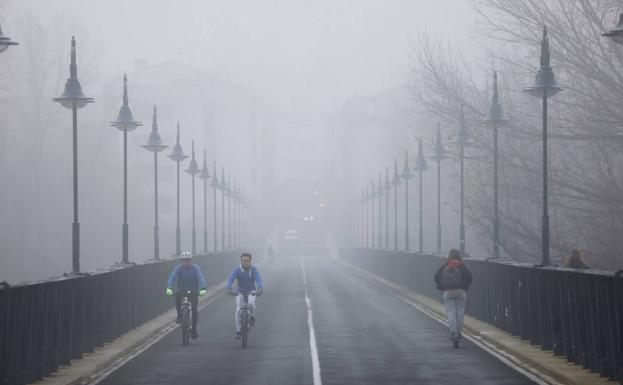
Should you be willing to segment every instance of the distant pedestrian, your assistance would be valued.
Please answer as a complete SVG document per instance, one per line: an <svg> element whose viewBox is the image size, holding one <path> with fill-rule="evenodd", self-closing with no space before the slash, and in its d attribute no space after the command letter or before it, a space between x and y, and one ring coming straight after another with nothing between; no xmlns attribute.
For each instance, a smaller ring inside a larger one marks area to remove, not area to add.
<svg viewBox="0 0 623 385"><path fill-rule="evenodd" d="M465 308L467 297L467 291L472 282L472 274L463 263L460 251L452 248L449 252L447 262L439 268L434 277L438 289L443 291L443 300L446 307L446 311L451 335L450 338L455 348L458 348L459 342L462 337L462 332Z"/></svg>
<svg viewBox="0 0 623 385"><path fill-rule="evenodd" d="M569 258L565 264L564 267L575 269L583 270L590 269L590 266L584 261L580 252L578 249L573 249Z"/></svg>

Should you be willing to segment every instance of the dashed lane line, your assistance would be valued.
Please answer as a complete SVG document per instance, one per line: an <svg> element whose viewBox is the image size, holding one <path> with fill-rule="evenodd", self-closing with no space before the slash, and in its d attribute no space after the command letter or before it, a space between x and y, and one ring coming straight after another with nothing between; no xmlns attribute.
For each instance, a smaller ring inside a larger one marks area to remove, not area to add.
<svg viewBox="0 0 623 385"><path fill-rule="evenodd" d="M313 323L313 314L311 302L307 290L307 281L306 270L303 261L302 257L300 257L300 264L302 269L303 277L303 282L305 289L305 300L307 309L308 317L308 322L310 341L310 349L312 361L313 381L313 385L322 385L320 366L319 362L318 351L316 341L315 331Z"/></svg>

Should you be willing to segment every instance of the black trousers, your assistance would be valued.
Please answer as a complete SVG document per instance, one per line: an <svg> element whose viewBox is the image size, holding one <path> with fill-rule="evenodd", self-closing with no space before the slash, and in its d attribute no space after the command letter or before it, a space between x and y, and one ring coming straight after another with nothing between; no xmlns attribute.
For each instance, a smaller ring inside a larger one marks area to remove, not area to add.
<svg viewBox="0 0 623 385"><path fill-rule="evenodd" d="M175 302L177 313L177 317L180 318L181 316L181 310L182 298L186 295L192 306L192 317L193 329L196 329L198 318L198 294L190 294L176 293L175 298Z"/></svg>

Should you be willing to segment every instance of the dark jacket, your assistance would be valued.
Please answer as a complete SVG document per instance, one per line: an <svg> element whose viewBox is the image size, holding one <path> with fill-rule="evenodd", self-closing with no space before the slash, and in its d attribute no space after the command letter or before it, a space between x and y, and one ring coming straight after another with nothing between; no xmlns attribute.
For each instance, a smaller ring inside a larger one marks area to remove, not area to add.
<svg viewBox="0 0 623 385"><path fill-rule="evenodd" d="M459 267L461 272L461 281L460 288L467 291L472 282L472 274L462 262ZM442 287L441 282L441 276L443 269L448 265L446 263L438 269L434 276L434 279L438 290L449 290L446 288Z"/></svg>
<svg viewBox="0 0 623 385"><path fill-rule="evenodd" d="M590 266L583 261L580 257L573 257L573 256L565 263L564 267L583 270L590 269Z"/></svg>

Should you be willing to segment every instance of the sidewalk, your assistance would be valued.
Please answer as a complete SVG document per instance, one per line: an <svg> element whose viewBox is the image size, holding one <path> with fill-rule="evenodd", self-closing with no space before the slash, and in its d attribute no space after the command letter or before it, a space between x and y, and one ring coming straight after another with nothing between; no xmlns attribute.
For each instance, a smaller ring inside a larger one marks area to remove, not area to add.
<svg viewBox="0 0 623 385"><path fill-rule="evenodd" d="M614 385L615 382L600 377L596 374L588 371L577 365L567 362L564 358L554 356L551 351L544 351L539 346L534 346L491 325L469 316L465 316L463 335L470 339L501 359L510 361L541 380L550 384L575 385ZM446 323L445 308L443 304L428 297L418 294L412 290L393 283L368 271L350 264L338 258L338 262L342 263L363 276L367 279L386 288L406 302L411 304L431 317Z"/></svg>

